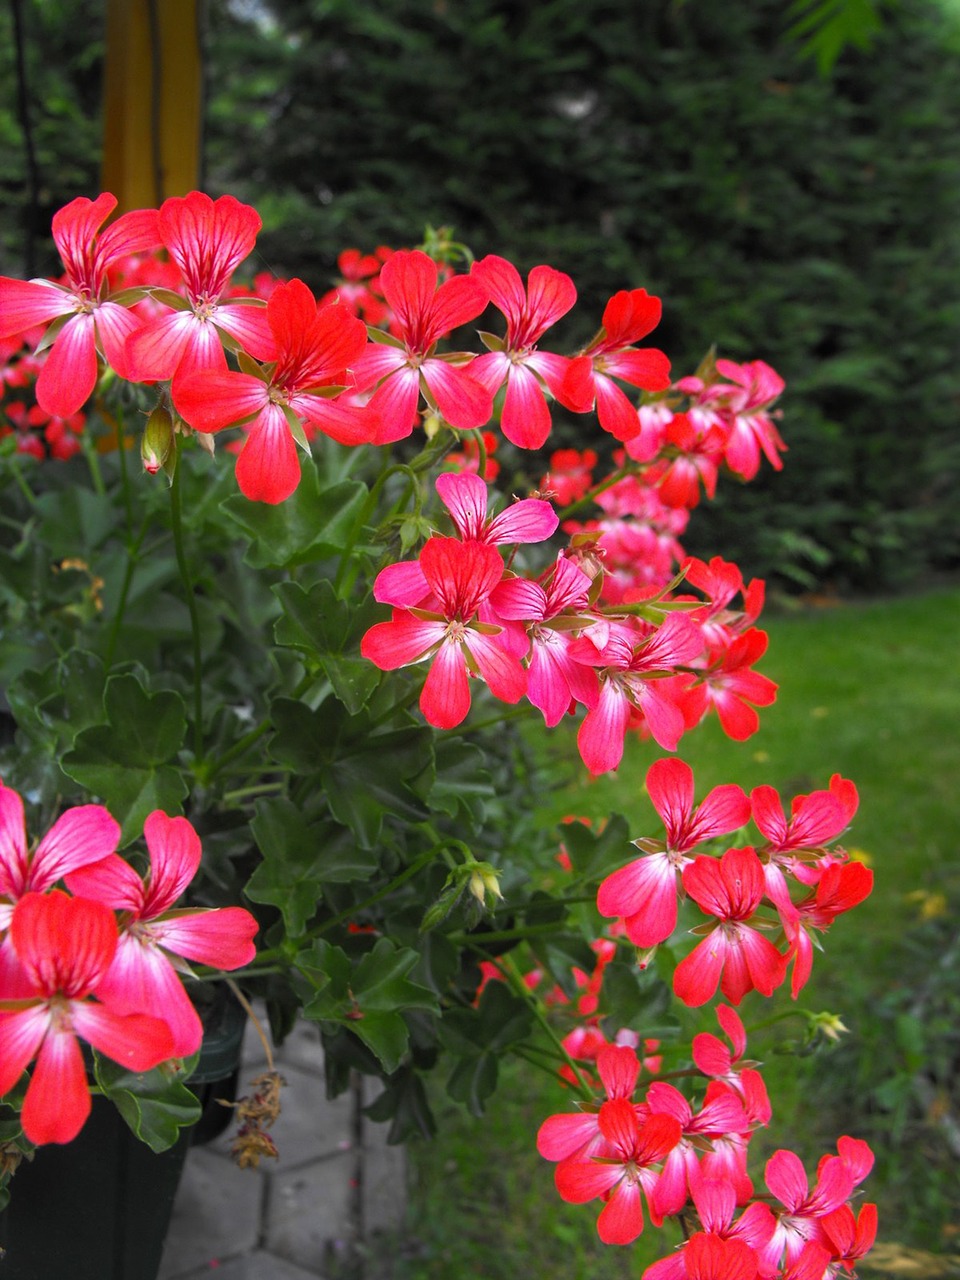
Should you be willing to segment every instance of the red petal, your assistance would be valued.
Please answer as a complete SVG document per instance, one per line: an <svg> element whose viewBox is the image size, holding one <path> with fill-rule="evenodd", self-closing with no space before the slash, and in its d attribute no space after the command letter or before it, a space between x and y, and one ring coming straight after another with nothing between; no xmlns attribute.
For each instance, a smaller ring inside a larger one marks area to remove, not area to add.
<svg viewBox="0 0 960 1280"><path fill-rule="evenodd" d="M268 405L252 424L236 465L236 478L241 491L250 500L278 504L291 495L300 483L300 468L296 446L282 411L278 406Z"/></svg>
<svg viewBox="0 0 960 1280"><path fill-rule="evenodd" d="M77 1039L70 1031L51 1031L45 1039L32 1075L21 1113L21 1122L26 1136L36 1144L70 1142L79 1132L90 1113L91 1102L82 1055Z"/></svg>

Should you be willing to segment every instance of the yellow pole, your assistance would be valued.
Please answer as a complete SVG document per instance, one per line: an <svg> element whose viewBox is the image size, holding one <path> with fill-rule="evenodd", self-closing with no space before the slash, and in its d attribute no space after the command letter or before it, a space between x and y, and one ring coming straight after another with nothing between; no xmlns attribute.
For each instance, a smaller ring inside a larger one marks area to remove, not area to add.
<svg viewBox="0 0 960 1280"><path fill-rule="evenodd" d="M112 192L119 200L118 212L157 206L166 198L196 189L200 179L202 116L202 74L198 22L198 0L107 0L102 179L102 190Z"/></svg>

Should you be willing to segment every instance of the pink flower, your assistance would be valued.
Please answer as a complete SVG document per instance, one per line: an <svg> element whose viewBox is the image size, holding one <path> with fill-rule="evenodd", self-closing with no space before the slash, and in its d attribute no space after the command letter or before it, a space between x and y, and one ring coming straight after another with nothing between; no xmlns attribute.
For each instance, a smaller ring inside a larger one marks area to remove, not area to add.
<svg viewBox="0 0 960 1280"><path fill-rule="evenodd" d="M674 758L655 761L646 774L646 786L652 802L666 828L666 847L631 862L605 878L598 891L597 906L602 916L623 917L629 939L641 949L655 946L669 938L677 924L677 878L691 861L687 854L702 841L737 830L750 818L750 803L740 786L728 784L714 788L695 809L693 770L684 762ZM634 841L643 850L653 845L653 841Z"/></svg>
<svg viewBox="0 0 960 1280"><path fill-rule="evenodd" d="M197 190L184 197L169 197L158 210L159 236L183 275L189 305L146 322L126 344L131 381L173 380L172 391L176 407L181 383L190 374L226 372L227 366L219 330L223 330L257 359L267 360L273 358L273 338L261 304L243 305L222 302L234 270L252 251L262 222L254 209L227 194L216 200Z"/></svg>
<svg viewBox="0 0 960 1280"><path fill-rule="evenodd" d="M301 422L349 446L373 440L377 424L368 409L341 404L329 395L338 382L350 379L349 369L359 361L367 344L365 325L340 305L318 306L309 288L298 279L278 285L267 302L266 315L275 345L275 363L268 375L228 372L195 374L182 380L176 400L179 412L199 432L214 432L240 421L247 425L247 434L236 465L237 482L245 497L274 504L284 501L297 488L301 474L293 432Z"/></svg>
<svg viewBox="0 0 960 1280"><path fill-rule="evenodd" d="M115 955L98 988L98 995L122 1012L161 1008L174 1036L173 1056L186 1057L198 1050L202 1035L201 1022L176 970L189 973L181 957L224 970L237 969L255 958L253 938L259 927L254 917L241 907L172 909L197 872L202 855L198 834L184 817L171 818L157 809L145 820L144 831L151 867L143 880L126 861L116 855L66 876L68 886L74 894L92 899L122 913L120 933Z"/></svg>
<svg viewBox="0 0 960 1280"><path fill-rule="evenodd" d="M635 644L622 632L611 632L605 645L599 650L587 634L571 644L570 653L575 660L600 669L600 693L595 706L590 709L580 727L577 740L581 755L591 773L598 774L616 768L622 758L625 734L634 712L640 711L654 739L665 750L675 750L685 728L684 718L674 695L678 690L664 689L663 675L671 674L680 664L690 662L702 652L702 642L698 628L690 619L679 613L670 613L656 630Z"/></svg>
<svg viewBox="0 0 960 1280"><path fill-rule="evenodd" d="M782 1259L789 1265L799 1258L809 1241L828 1248L828 1259L832 1254L831 1240L825 1228L824 1218L836 1225L835 1212L841 1208L872 1167L873 1157L868 1145L863 1141L845 1136L838 1140L838 1156L826 1156L819 1161L816 1184L811 1192L803 1164L794 1152L782 1149L775 1152L766 1165L766 1186L783 1204L784 1210L778 1213L775 1232L761 1252L761 1263L769 1268L779 1267Z"/></svg>
<svg viewBox="0 0 960 1280"><path fill-rule="evenodd" d="M558 397L565 406L576 412L589 412L596 403L600 425L618 440L625 441L639 434L641 429L637 409L614 382L615 378L649 391L664 391L670 386L670 364L664 353L654 348L636 348L633 344L651 332L659 323L662 309L659 298L648 295L644 289L617 292L605 306L601 333L580 355L571 361Z"/></svg>
<svg viewBox="0 0 960 1280"><path fill-rule="evenodd" d="M174 1055L173 1038L165 1021L142 1012L128 1013L99 991L117 948L117 925L112 911L102 904L53 890L46 895L30 891L16 905L9 932L20 969L18 982L0 987L0 998L14 998L17 1007L0 1013L0 1096L15 1085L32 1059L37 1058L20 1115L25 1134L34 1144L70 1142L88 1117L91 1105L78 1034L108 1057L135 1072L147 1071Z"/></svg>
<svg viewBox="0 0 960 1280"><path fill-rule="evenodd" d="M763 867L753 848L728 849L720 859L701 855L682 872L685 891L706 913L718 917L718 924L677 967L674 974L674 992L687 1006L696 1007L707 1002L713 995L719 982L725 997L736 1006L748 991L755 989L769 997L783 980L785 960L769 940L748 924L764 895Z"/></svg>
<svg viewBox="0 0 960 1280"><path fill-rule="evenodd" d="M468 357L457 355L443 357L433 354L437 342L452 330L481 314L487 303L486 293L472 276L454 276L438 286L438 265L424 253L417 250L395 252L382 267L380 278L381 289L395 317L396 342L384 340L369 347L355 368L358 389L376 388L369 403L382 424L375 443L389 443L409 436L416 422L421 391L427 401L455 428L467 430L483 426L492 414L492 395L462 367Z"/></svg>
<svg viewBox="0 0 960 1280"><path fill-rule="evenodd" d="M108 364L123 377L129 376L124 344L140 323L128 309L104 296L109 268L117 260L129 254L153 249L158 243L157 212L151 209L126 213L100 234L98 230L117 204L116 196L104 192L94 201L80 196L54 214L52 232L66 270L65 284L42 279L23 281L0 277L0 339L7 338L39 325L63 319L37 380L36 392L39 405L50 415L66 419L79 410L93 392L98 376L98 352L102 352Z"/></svg>
<svg viewBox="0 0 960 1280"><path fill-rule="evenodd" d="M576 1153L559 1163L554 1175L557 1189L562 1199L570 1203L584 1203L601 1196L605 1202L597 1223L598 1233L604 1244L628 1245L642 1233L644 1226L641 1193L646 1197L653 1225L660 1226L663 1219L655 1204L655 1191L659 1177L659 1166L681 1139L681 1126L673 1116L654 1114L641 1119L635 1107L624 1097L602 1103L597 1120L602 1144L586 1153Z"/></svg>
<svg viewBox="0 0 960 1280"><path fill-rule="evenodd" d="M537 450L543 445L551 430L551 418L543 388L544 384L555 397L559 394L569 362L567 358L537 350L537 344L545 331L571 309L576 300L576 289L570 277L546 265L535 266L529 274L526 291L516 267L504 259L491 254L472 265L471 275L479 281L493 303L507 318L507 332L504 340L483 336L490 350L473 361L469 373L493 395L506 383L500 426L506 438L519 447Z"/></svg>
<svg viewBox="0 0 960 1280"><path fill-rule="evenodd" d="M815 891L789 911L782 914L784 929L790 944L787 958L795 960L791 989L792 997L796 999L809 977L812 967L814 941L809 930L826 931L838 915L853 908L868 897L873 887L873 872L860 862L840 863L833 862L825 868Z"/></svg>
<svg viewBox="0 0 960 1280"><path fill-rule="evenodd" d="M721 410L728 423L728 435L724 450L725 459L730 469L747 480L753 479L759 470L761 452L776 470L781 470L783 465L779 454L787 449L772 420L778 413L770 413L770 406L781 396L785 385L783 379L764 361L749 362L739 365L726 359L717 359L716 372L734 386L712 387L714 393L725 392Z"/></svg>
<svg viewBox="0 0 960 1280"><path fill-rule="evenodd" d="M42 892L53 887L60 879L79 868L101 860L115 853L121 834L120 826L102 805L77 806L65 811L31 851L28 844L22 799L17 792L0 784L0 935L8 928L15 902L29 892Z"/></svg>
<svg viewBox="0 0 960 1280"><path fill-rule="evenodd" d="M526 675L517 657L496 642L501 628L475 621L476 615L503 576L503 563L497 550L488 543L433 537L424 545L418 562L426 583L436 600L437 610L395 608L391 621L375 625L362 637L361 654L383 670L392 670L429 659L431 664L419 703L426 720L438 728L453 728L464 720L470 709L469 673L480 675L497 698L516 704L526 691Z"/></svg>
<svg viewBox="0 0 960 1280"><path fill-rule="evenodd" d="M710 646L702 682L694 687L704 714L711 708L715 709L723 731L735 741L744 741L759 729L759 717L753 706L765 707L775 703L778 687L775 681L751 669L765 654L768 642L767 633L756 627L741 633L722 638L719 644Z"/></svg>

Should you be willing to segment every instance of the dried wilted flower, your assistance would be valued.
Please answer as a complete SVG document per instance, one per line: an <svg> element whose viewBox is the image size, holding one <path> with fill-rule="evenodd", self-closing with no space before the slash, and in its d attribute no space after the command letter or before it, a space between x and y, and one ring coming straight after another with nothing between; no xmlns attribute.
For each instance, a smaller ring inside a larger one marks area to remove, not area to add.
<svg viewBox="0 0 960 1280"><path fill-rule="evenodd" d="M240 1124L231 1149L231 1154L240 1168L258 1167L261 1157L278 1158L278 1152L273 1139L267 1131L281 1114L280 1089L286 1083L277 1071L268 1070L251 1081L253 1092L231 1104L236 1110Z"/></svg>

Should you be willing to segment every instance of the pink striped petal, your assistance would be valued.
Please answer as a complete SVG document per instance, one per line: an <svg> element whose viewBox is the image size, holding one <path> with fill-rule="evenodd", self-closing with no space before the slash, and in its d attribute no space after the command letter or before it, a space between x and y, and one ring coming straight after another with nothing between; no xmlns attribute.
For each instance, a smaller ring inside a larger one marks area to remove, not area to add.
<svg viewBox="0 0 960 1280"><path fill-rule="evenodd" d="M143 918L150 919L168 910L184 892L198 870L202 854L200 839L190 822L184 817L170 817L160 810L154 810L144 821L144 834L150 858L148 886L142 911Z"/></svg>
<svg viewBox="0 0 960 1280"><path fill-rule="evenodd" d="M527 673L516 656L508 652L497 642L497 638L468 630L464 636L464 642L492 693L500 700L512 704L518 703L527 691Z"/></svg>
<svg viewBox="0 0 960 1280"><path fill-rule="evenodd" d="M605 1244L624 1245L632 1243L643 1231L644 1223L640 1185L631 1178L625 1176L616 1186L598 1218L597 1227L599 1237Z"/></svg>
<svg viewBox="0 0 960 1280"><path fill-rule="evenodd" d="M128 308L109 302L104 302L96 309L95 318L96 332L107 363L122 378L132 381L137 380L130 377L127 353L127 344L132 335L139 330L141 322Z"/></svg>
<svg viewBox="0 0 960 1280"><path fill-rule="evenodd" d="M49 888L68 873L101 860L116 852L120 837L120 826L104 807L99 805L85 805L71 808L61 815L40 842L32 859L29 879L31 888L39 890Z"/></svg>
<svg viewBox="0 0 960 1280"><path fill-rule="evenodd" d="M51 1013L45 1002L13 1012L0 1013L0 1096L6 1094L17 1083L29 1064L39 1051L51 1021ZM5 990L2 998L21 998L17 996L10 997Z"/></svg>
<svg viewBox="0 0 960 1280"><path fill-rule="evenodd" d="M450 514L453 523L462 539L496 541L485 537L487 508L489 493L486 483L477 475L469 472L457 472L440 474L434 482L437 492Z"/></svg>
<svg viewBox="0 0 960 1280"><path fill-rule="evenodd" d="M44 280L24 281L0 276L0 338L4 339L15 336L35 326L46 323L62 315L71 315L77 308L69 293L59 286Z"/></svg>
<svg viewBox="0 0 960 1280"><path fill-rule="evenodd" d="M165 380L172 377L178 366L193 332L199 322L191 310L171 311L148 322L134 332L128 340L126 351L127 377L136 382Z"/></svg>
<svg viewBox="0 0 960 1280"><path fill-rule="evenodd" d="M382 670L394 670L417 662L427 656L434 647L442 642L446 631L446 623L442 621L423 621L400 609L395 609L391 621L375 625L367 631L361 642L361 655Z"/></svg>
<svg viewBox="0 0 960 1280"><path fill-rule="evenodd" d="M550 503L542 499L528 498L514 502L490 521L485 540L499 544L518 543L534 543L544 541L553 535L559 524L559 517Z"/></svg>
<svg viewBox="0 0 960 1280"><path fill-rule="evenodd" d="M459 429L473 429L485 425L491 417L493 408L492 397L480 383L471 378L465 369L457 367L438 358L424 360L421 366L421 373L435 400L441 414L451 425Z"/></svg>
<svg viewBox="0 0 960 1280"><path fill-rule="evenodd" d="M368 403L380 423L374 443L379 444L391 443L410 436L417 422L420 391L418 371L402 365L379 385Z"/></svg>
<svg viewBox="0 0 960 1280"><path fill-rule="evenodd" d="M508 440L520 448L535 449L541 448L549 436L552 424L550 412L543 391L535 374L518 363L511 366L500 422L501 429Z"/></svg>
<svg viewBox="0 0 960 1280"><path fill-rule="evenodd" d="M196 431L213 432L249 418L265 409L270 404L267 385L254 375L227 372L220 374L208 374L187 378L177 386L177 411Z"/></svg>
<svg viewBox="0 0 960 1280"><path fill-rule="evenodd" d="M118 218L99 235L97 246L97 261L105 267L116 259L134 254L146 253L160 247L158 213L155 209L131 210Z"/></svg>
<svg viewBox="0 0 960 1280"><path fill-rule="evenodd" d="M383 425L370 406L358 406L319 396L301 393L290 396L289 405L298 416L340 444L351 446L378 442Z"/></svg>
<svg viewBox="0 0 960 1280"><path fill-rule="evenodd" d="M67 321L57 337L46 358L36 384L37 401L45 412L55 417L68 418L78 411L90 397L97 383L98 371L94 318L92 314L78 314Z"/></svg>
<svg viewBox="0 0 960 1280"><path fill-rule="evenodd" d="M16 791L0 783L0 896L19 896L24 890L28 865L24 810L22 799Z"/></svg>
<svg viewBox="0 0 960 1280"><path fill-rule="evenodd" d="M578 731L578 746L582 759L592 774L600 774L619 767L624 748L624 739L630 715L630 704L620 684L612 679L601 681L599 697L596 706L588 711Z"/></svg>
<svg viewBox="0 0 960 1280"><path fill-rule="evenodd" d="M627 918L628 936L635 945L644 948L655 946L669 938L675 929L677 920L677 870L666 853L646 856L635 860L607 877L601 884L598 892L597 907L603 916Z"/></svg>
<svg viewBox="0 0 960 1280"><path fill-rule="evenodd" d="M555 1172L555 1182L558 1192L563 1200L569 1203L585 1203L609 1191L623 1176L623 1166L613 1163L599 1163L593 1160L580 1160L575 1157L559 1162Z"/></svg>
<svg viewBox="0 0 960 1280"><path fill-rule="evenodd" d="M674 992L681 1001L689 1007L698 1007L706 1003L716 991L729 949L721 929L717 928L699 943L690 954L680 961L674 973Z"/></svg>
<svg viewBox="0 0 960 1280"><path fill-rule="evenodd" d="M215 324L239 342L242 348L258 361L271 361L277 359L277 344L268 317L267 310L261 306L233 304L219 304L213 317Z"/></svg>
<svg viewBox="0 0 960 1280"><path fill-rule="evenodd" d="M440 729L451 729L462 723L470 709L471 697L466 666L459 642L447 640L440 648L435 656L427 676L420 700L420 709L429 723Z"/></svg>
<svg viewBox="0 0 960 1280"><path fill-rule="evenodd" d="M537 1151L543 1158L553 1161L560 1161L574 1154L595 1138L598 1132L598 1123L597 1114L593 1112L555 1115L548 1118L541 1126L537 1136Z"/></svg>
<svg viewBox="0 0 960 1280"><path fill-rule="evenodd" d="M432 593L418 561L408 561L386 566L378 575L374 583L373 592L374 597L378 602L406 608L419 606Z"/></svg>
<svg viewBox="0 0 960 1280"><path fill-rule="evenodd" d="M143 1013L149 1010L161 1010L172 1037L171 1056L185 1057L196 1051L202 1039L202 1026L199 1016L170 960L147 938L142 939L131 934L121 936L113 964L103 982L97 988L96 995L117 1014Z"/></svg>
<svg viewBox="0 0 960 1280"><path fill-rule="evenodd" d="M144 882L131 865L120 856L112 855L99 861L71 872L65 878L68 889L75 896L88 898L102 902L115 910L130 911L139 917L144 897Z"/></svg>
<svg viewBox="0 0 960 1280"><path fill-rule="evenodd" d="M291 495L300 483L300 467L296 446L285 417L279 406L269 404L251 424L236 465L236 477L241 492L250 500L278 504Z"/></svg>
<svg viewBox="0 0 960 1280"><path fill-rule="evenodd" d="M255 957L256 949L252 940L260 927L252 914L239 906L209 909L186 909L172 912L151 924L150 933L164 949L190 960L224 970L233 970L251 962Z"/></svg>
<svg viewBox="0 0 960 1280"><path fill-rule="evenodd" d="M167 1022L159 1018L141 1013L119 1014L106 1006L89 1001L73 1002L71 1009L71 1018L75 1031L97 1049L119 1064L134 1072L148 1071L173 1056L173 1037Z"/></svg>

